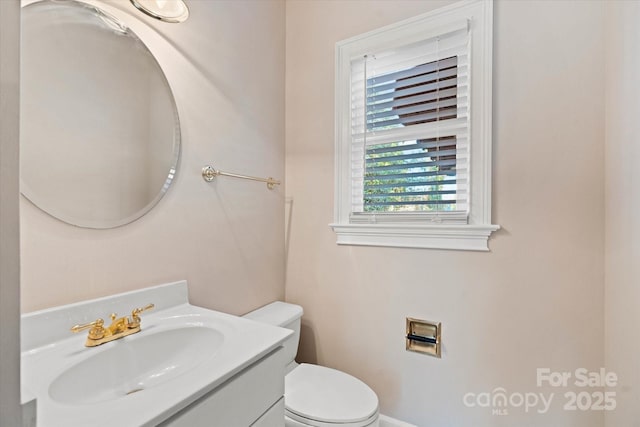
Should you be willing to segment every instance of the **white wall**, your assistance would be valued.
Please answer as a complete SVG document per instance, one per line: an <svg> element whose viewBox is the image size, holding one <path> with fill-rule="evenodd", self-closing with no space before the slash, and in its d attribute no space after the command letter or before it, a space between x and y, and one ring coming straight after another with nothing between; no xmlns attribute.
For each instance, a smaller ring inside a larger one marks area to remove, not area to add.
<svg viewBox="0 0 640 427"><path fill-rule="evenodd" d="M640 21L640 2L607 2L606 83L606 236L606 280L605 284L606 366L619 376L619 386L611 390L617 392L617 410L606 414L606 426L611 427L636 426L640 417L640 383L638 326L640 322L640 269L638 262L640 258L640 219L638 215L640 207L640 176L639 172L640 154L638 139L640 132L640 87L638 79L640 72L640 33L637 26Z"/></svg>
<svg viewBox="0 0 640 427"><path fill-rule="evenodd" d="M496 1L495 5L493 222L504 228L490 240L491 253L338 246L329 225L333 214L333 82L334 42L442 6L446 1L287 2L286 135L287 196L294 198L287 266L286 299L305 306L301 358L341 369L364 379L379 394L383 413L423 426L526 426L601 427L604 419L602 412L563 411L564 391L536 388L536 367L568 372L580 367L596 369L603 365L604 195L604 64L604 2L577 2ZM461 399L466 392L489 392L502 386L510 393L540 392L556 394L548 414L525 413L522 408L511 408L508 416L493 416L489 408L466 408ZM443 322L443 358L439 360L404 350L403 332L406 315Z"/></svg>
<svg viewBox="0 0 640 427"><path fill-rule="evenodd" d="M18 188L19 84L19 1L0 1L0 326L0 392L0 425L17 426L21 425L20 389L19 314L19 235Z"/></svg>
<svg viewBox="0 0 640 427"><path fill-rule="evenodd" d="M74 227L53 219L23 199L21 205L22 269L22 308L24 312L181 279L189 280L192 303L233 313L243 313L284 295L284 190L280 188L270 191L261 183L223 178L214 183L205 183L200 175L201 168L207 163L226 171L279 178L284 177L284 1L190 1L190 20L178 25L164 23L142 15L127 1L109 0L105 7L132 28L156 56L174 91L182 125L182 150L177 177L168 193L151 212L134 223L115 229L98 231Z"/></svg>

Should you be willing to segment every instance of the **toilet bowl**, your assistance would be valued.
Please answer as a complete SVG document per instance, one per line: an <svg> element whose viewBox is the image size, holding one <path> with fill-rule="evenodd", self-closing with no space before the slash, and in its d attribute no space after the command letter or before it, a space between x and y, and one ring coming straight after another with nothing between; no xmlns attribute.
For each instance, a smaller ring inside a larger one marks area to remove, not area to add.
<svg viewBox="0 0 640 427"><path fill-rule="evenodd" d="M374 391L363 382L353 376L337 370L312 364L297 364L295 360L300 334L300 327L303 311L301 306L282 302L275 302L244 315L245 318L293 330L294 334L283 344L287 364L285 370L285 427L378 427L378 398Z"/></svg>

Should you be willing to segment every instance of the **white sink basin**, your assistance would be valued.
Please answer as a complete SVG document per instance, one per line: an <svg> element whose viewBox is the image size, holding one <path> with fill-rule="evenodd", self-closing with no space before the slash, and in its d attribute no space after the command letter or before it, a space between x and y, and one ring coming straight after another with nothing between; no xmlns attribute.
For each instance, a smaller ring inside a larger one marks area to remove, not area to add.
<svg viewBox="0 0 640 427"><path fill-rule="evenodd" d="M68 404L89 404L119 399L137 392L142 392L159 385L197 367L206 360L213 357L224 341L224 335L217 330L203 327L186 327L155 332L151 331L141 332L138 339L114 341L111 347L79 362L59 375L49 386L49 394L53 400Z"/></svg>
<svg viewBox="0 0 640 427"><path fill-rule="evenodd" d="M36 398L38 427L68 427L157 426L211 392L223 389L227 381L276 350L292 332L287 330L188 304L187 282L174 283L22 315L22 388ZM86 323L112 312L124 314L152 302L156 309L142 315L141 332L91 348L84 347L86 332L74 335L68 330L73 324Z"/></svg>

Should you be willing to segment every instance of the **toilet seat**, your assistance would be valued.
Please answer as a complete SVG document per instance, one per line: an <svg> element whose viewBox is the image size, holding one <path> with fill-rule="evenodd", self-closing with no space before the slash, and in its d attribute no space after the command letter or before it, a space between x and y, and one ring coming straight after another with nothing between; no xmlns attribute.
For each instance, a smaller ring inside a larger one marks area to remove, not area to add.
<svg viewBox="0 0 640 427"><path fill-rule="evenodd" d="M378 397L366 384L354 377L343 372L329 368L310 364L302 364L285 376L285 413L287 417L309 426L324 427L332 426L365 427L373 423L378 417Z"/></svg>
<svg viewBox="0 0 640 427"><path fill-rule="evenodd" d="M353 423L333 423L304 418L290 412L285 409L285 426L298 427L369 427L378 426L377 422L378 416L377 412L369 419L361 422Z"/></svg>

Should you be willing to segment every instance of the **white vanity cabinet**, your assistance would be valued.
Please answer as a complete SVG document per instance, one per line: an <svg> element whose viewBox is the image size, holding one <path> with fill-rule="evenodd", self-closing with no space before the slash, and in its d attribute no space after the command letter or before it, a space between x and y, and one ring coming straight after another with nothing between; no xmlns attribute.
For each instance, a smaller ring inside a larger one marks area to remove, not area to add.
<svg viewBox="0 0 640 427"><path fill-rule="evenodd" d="M240 372L158 426L164 427L284 427L284 355L281 347Z"/></svg>

